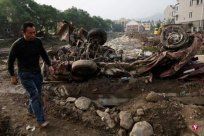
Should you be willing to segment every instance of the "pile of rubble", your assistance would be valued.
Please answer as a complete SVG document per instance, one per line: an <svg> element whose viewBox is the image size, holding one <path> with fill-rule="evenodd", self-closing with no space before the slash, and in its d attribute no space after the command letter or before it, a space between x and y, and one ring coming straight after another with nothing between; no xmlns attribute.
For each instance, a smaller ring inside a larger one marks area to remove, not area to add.
<svg viewBox="0 0 204 136"><path fill-rule="evenodd" d="M156 37L149 34L140 33L136 32L132 33L126 33L126 36L131 39L136 39L140 41L143 46L160 46L160 41L159 37Z"/></svg>
<svg viewBox="0 0 204 136"><path fill-rule="evenodd" d="M105 42L105 46L108 46L113 49L117 51L123 50L123 58L124 60L128 59L132 59L137 58L142 55L143 52L141 48L141 43L140 45L138 39L131 39L127 36L124 35L124 36L117 38L114 39L106 43Z"/></svg>
<svg viewBox="0 0 204 136"><path fill-rule="evenodd" d="M90 99L86 97L74 97L70 95L68 90L63 86L58 86L58 92L52 93L52 88L46 87L47 91L46 92L50 94L45 96L54 96L52 98L54 102L52 106L55 111L54 112L62 118L66 119L70 119L74 120L81 121L85 124L108 131L113 134L117 134L120 136L124 136L128 135L133 136L137 136L140 134L146 136L150 136L155 135L159 136L176 135L182 134L187 127L185 123L181 112L182 108L182 104L171 100L171 98L157 93L151 92L149 94L141 95L127 103L113 108L109 108L105 107L98 102ZM165 118L166 122L165 122L160 118ZM168 124L165 123L168 122Z"/></svg>

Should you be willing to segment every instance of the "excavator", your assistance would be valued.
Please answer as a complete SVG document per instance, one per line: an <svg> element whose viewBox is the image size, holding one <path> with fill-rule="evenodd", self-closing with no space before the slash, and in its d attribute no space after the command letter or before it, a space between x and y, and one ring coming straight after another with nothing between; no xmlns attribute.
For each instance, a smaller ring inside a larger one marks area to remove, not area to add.
<svg viewBox="0 0 204 136"><path fill-rule="evenodd" d="M154 30L154 35L156 36L160 36L163 28L164 26L162 23L159 28L157 26Z"/></svg>

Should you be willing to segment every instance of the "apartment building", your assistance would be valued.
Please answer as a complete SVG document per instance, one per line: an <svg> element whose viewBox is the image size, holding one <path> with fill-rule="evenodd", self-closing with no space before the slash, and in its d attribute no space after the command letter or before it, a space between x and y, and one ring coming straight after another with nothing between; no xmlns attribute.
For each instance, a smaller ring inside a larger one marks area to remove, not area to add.
<svg viewBox="0 0 204 136"><path fill-rule="evenodd" d="M177 0L177 4L176 4L173 6L168 6L165 10L164 12L165 18L170 19L172 17L173 17L176 24L187 24L192 27L191 28L192 31L204 31L204 0Z"/></svg>

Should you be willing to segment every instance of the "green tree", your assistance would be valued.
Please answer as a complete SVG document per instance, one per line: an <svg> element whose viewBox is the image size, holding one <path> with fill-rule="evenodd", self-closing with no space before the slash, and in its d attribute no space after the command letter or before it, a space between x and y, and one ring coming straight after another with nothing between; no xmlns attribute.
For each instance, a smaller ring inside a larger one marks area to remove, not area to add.
<svg viewBox="0 0 204 136"><path fill-rule="evenodd" d="M106 30L109 30L111 28L110 21L111 20L106 21L101 18L102 17L95 16L91 17L88 12L87 12L83 10L75 8L77 7L72 7L72 8L65 10L63 14L64 14L64 18L66 21L70 21L71 22L75 25L77 26L75 27L82 27L88 30L90 30L92 28L102 28Z"/></svg>
<svg viewBox="0 0 204 136"><path fill-rule="evenodd" d="M37 12L42 14L36 15L37 23L40 27L44 26L42 27L45 28L46 32L48 32L48 30L55 30L57 22L61 20L59 17L58 19L59 11L51 6L43 5L42 5L38 7L38 11Z"/></svg>
<svg viewBox="0 0 204 136"><path fill-rule="evenodd" d="M27 21L31 21L35 23L37 28L37 30L39 30L43 28L47 32L50 30L55 32L57 23L64 20L72 22L76 27L82 27L88 30L95 27L96 28L102 28L106 30L110 30L112 26L112 21L110 20L105 20L98 16L95 16L91 17L89 13L81 9L76 9L78 8L73 7L62 12L51 6L45 5L40 5L33 0L19 0L21 1L13 0L0 0L0 23L4 22L5 24L9 22L11 23L15 23L15 27L19 29L23 22Z"/></svg>

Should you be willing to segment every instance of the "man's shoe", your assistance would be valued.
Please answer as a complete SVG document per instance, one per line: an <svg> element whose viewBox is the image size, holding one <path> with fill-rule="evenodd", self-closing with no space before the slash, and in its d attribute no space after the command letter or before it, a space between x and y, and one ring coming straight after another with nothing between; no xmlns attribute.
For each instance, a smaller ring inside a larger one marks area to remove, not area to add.
<svg viewBox="0 0 204 136"><path fill-rule="evenodd" d="M47 121L44 122L39 124L39 126L43 128L48 126L49 124L49 122Z"/></svg>

